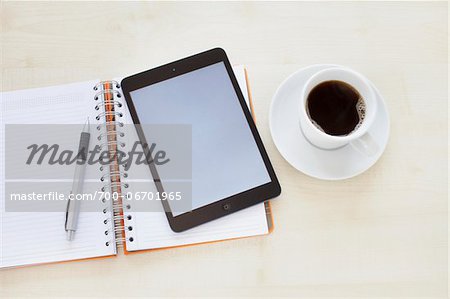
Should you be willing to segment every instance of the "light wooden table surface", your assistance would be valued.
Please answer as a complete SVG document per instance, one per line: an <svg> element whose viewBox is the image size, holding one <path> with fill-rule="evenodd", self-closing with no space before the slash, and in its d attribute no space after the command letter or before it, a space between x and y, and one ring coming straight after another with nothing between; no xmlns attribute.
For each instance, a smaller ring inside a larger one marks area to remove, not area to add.
<svg viewBox="0 0 450 299"><path fill-rule="evenodd" d="M1 86L4 91L127 75L217 46L225 48L233 64L247 64L259 129L282 185L284 193L272 203L276 227L274 233L268 236L99 260L30 267L0 271L0 298L17 295L50 296L245 296L346 297L355 296L430 297L447 296L448 168L447 20L448 12L447 2L401 2L241 3L23 3L1 2ZM377 164L364 174L350 180L330 182L313 179L295 170L280 156L271 138L268 125L269 106L276 88L286 77L300 68L315 63L336 63L352 67L369 77L385 96L391 117L391 137L385 153Z"/></svg>

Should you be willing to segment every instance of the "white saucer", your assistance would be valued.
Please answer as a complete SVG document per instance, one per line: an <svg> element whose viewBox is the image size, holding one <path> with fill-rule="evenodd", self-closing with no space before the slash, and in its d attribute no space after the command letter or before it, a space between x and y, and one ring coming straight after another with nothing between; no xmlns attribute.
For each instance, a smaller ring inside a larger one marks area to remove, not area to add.
<svg viewBox="0 0 450 299"><path fill-rule="evenodd" d="M298 113L299 109L298 107L303 86L309 77L318 71L334 65L313 65L302 69L293 74L284 81L276 92L272 100L269 118L271 134L277 148L286 161L300 171L312 177L327 180L339 180L353 177L365 171L375 164L385 150L389 135L389 116L383 98L377 89L373 86L378 99L378 110L377 115L369 131L371 135L378 145L378 152L374 155L369 157L355 150L350 144L335 150L323 150L316 147L309 143L305 138L300 129Z"/></svg>

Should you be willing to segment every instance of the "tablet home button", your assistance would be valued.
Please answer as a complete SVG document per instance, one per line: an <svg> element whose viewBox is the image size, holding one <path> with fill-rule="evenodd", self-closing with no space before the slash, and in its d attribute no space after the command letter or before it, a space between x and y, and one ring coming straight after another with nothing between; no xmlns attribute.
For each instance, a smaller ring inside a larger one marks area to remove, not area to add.
<svg viewBox="0 0 450 299"><path fill-rule="evenodd" d="M226 203L223 205L223 209L226 211L229 211L231 208L231 204L230 203Z"/></svg>

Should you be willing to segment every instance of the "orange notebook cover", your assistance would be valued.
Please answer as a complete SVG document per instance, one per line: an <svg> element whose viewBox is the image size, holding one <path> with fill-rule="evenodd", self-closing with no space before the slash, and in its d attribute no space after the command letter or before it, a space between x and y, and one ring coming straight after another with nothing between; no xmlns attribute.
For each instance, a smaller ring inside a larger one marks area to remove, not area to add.
<svg viewBox="0 0 450 299"><path fill-rule="evenodd" d="M116 256L121 246L125 254L216 242L267 234L273 230L273 221L270 201L260 204L205 224L182 233L175 233L168 229L168 224L165 217L158 219L157 213L134 215L139 221L131 222L127 218L129 212L124 213L124 206L119 196L118 200L114 201L108 212L111 216L102 212L80 214L80 229L74 241L69 242L65 240L62 215L58 213L33 213L31 216L5 213L5 200L0 199L0 238L2 242L0 249L0 268L5 268L50 263ZM20 113L32 123L36 105L40 105L40 116L44 123L51 123L57 114L64 113L57 123L77 123L78 119L85 119L86 115L82 113L83 105L89 105L87 109L91 119L98 119L97 126L106 130L108 152L112 157L116 157L117 145L120 141L117 131L122 121L117 117L127 109L117 104L121 101L119 80L99 82L96 80L51 87L0 93L1 97L6 107L25 109ZM109 174L108 186L111 192L121 194L125 181L116 159L104 168L104 174ZM254 111L251 99L247 72L242 65L233 68L253 115ZM103 102L103 111L94 110L92 106L98 107L99 97ZM32 99L35 106L28 110L24 102ZM10 121L7 108L1 127ZM131 225L135 225L132 231L127 230ZM48 103L41 99L52 98ZM97 100L93 105L92 98ZM132 237L135 242L129 242ZM0 152L0 158L4 159Z"/></svg>

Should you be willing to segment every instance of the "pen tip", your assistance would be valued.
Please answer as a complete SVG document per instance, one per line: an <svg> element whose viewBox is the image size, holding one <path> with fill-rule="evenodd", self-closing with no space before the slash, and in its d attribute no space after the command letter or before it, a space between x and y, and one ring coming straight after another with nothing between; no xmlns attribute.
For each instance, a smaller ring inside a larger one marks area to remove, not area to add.
<svg viewBox="0 0 450 299"><path fill-rule="evenodd" d="M72 230L68 230L67 233L67 239L68 241L72 241L74 236L74 231Z"/></svg>

